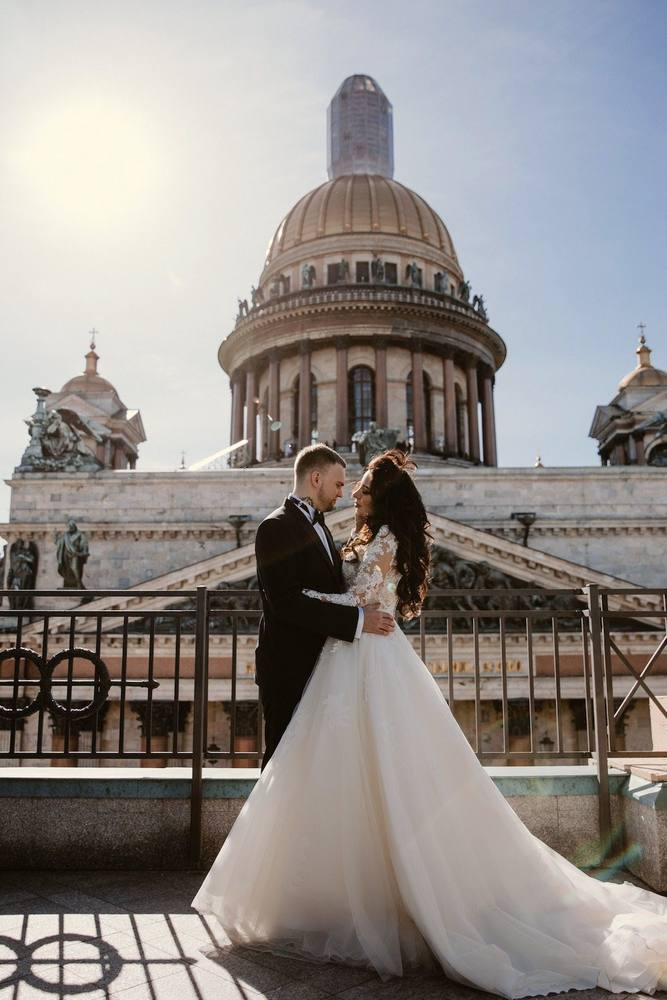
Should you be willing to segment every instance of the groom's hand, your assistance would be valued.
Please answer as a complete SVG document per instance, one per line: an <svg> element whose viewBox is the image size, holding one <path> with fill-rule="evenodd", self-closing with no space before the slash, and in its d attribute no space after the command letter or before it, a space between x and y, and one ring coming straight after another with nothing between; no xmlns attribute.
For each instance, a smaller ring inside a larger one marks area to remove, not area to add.
<svg viewBox="0 0 667 1000"><path fill-rule="evenodd" d="M364 607L364 623L362 631L368 633L378 635L388 635L395 629L395 621L391 614L379 610L379 603L374 603Z"/></svg>

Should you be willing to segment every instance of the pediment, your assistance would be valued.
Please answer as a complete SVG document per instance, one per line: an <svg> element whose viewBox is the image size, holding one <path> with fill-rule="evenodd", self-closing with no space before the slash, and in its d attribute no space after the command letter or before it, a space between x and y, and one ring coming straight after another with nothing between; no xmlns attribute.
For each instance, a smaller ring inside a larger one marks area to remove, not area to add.
<svg viewBox="0 0 667 1000"><path fill-rule="evenodd" d="M104 410L94 404L88 399L73 393L68 393L63 395L54 393L47 400L47 409L69 409L83 416L90 417L98 420L103 423L108 422L108 413Z"/></svg>
<svg viewBox="0 0 667 1000"><path fill-rule="evenodd" d="M621 417L628 415L627 411L618 406L612 405L607 405L603 406L597 406L594 415L589 433L589 437L599 439L611 423Z"/></svg>
<svg viewBox="0 0 667 1000"><path fill-rule="evenodd" d="M429 513L434 544L445 552L447 563L458 560L480 567L476 572L487 580L493 579L534 588L579 590L591 583L608 588L633 587L632 582L512 541L452 519ZM111 609L125 611L138 618L144 609L161 610L184 600L183 593L204 586L211 589L224 585L241 584L256 574L254 547L252 543L206 559L140 583L118 596L100 599L86 604L86 611ZM655 595L610 596L609 605L612 610L626 610L631 618L633 610L661 610L660 598ZM329 515L326 521L336 542L341 543L349 537L354 523L352 510L348 508ZM65 631L69 626L69 619L53 617L49 620L52 631ZM95 629L96 621L82 617L77 620L83 631ZM169 591L164 597L157 598L142 595L142 591ZM39 634L42 626L37 622L25 629L25 634ZM114 627L113 621L109 620L102 625L106 631Z"/></svg>

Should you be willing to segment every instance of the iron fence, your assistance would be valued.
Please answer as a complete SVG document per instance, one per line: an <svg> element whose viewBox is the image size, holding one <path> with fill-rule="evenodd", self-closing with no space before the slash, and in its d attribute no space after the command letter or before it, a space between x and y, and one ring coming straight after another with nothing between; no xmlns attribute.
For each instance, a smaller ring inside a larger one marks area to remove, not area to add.
<svg viewBox="0 0 667 1000"><path fill-rule="evenodd" d="M52 765L121 762L186 765L191 769L190 848L193 862L200 857L204 765L259 766L262 750L262 714L252 676L252 650L260 610L257 590L198 588L194 591L24 592L23 598L43 606L0 611L0 760L16 764L49 760ZM406 632L434 676L482 763L596 762L599 781L600 835L604 843L610 836L609 758L664 756L667 746L655 748L646 724L640 733L637 747L620 728L638 697L667 721L667 701L654 686L657 677L667 675L667 590L605 589L592 585L580 590L441 590L432 592L418 623L405 623ZM226 741L211 729L210 705L222 704L228 717ZM577 726L565 726L568 707L576 702ZM240 725L240 709L253 708ZM57 607L66 598L70 608Z"/></svg>

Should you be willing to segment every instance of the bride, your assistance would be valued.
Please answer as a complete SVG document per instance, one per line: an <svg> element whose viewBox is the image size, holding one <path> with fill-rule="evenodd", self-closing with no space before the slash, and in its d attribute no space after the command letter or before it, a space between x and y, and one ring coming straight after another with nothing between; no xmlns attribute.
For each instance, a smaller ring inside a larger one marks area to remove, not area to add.
<svg viewBox="0 0 667 1000"><path fill-rule="evenodd" d="M580 871L528 831L478 761L435 682L400 629L386 637L364 634L355 644L328 639L281 742L253 790L192 904L197 911L216 915L232 942L321 961L332 960L374 968L382 978L402 975L409 969L440 967L452 980L511 998L602 987L615 993L667 989L667 899L628 884L602 883ZM373 459L354 494L360 527L343 552L347 593L333 595L306 593L320 600L362 605L378 601L382 609L410 618L418 614L425 595L429 561L427 516L402 452L392 451Z"/></svg>

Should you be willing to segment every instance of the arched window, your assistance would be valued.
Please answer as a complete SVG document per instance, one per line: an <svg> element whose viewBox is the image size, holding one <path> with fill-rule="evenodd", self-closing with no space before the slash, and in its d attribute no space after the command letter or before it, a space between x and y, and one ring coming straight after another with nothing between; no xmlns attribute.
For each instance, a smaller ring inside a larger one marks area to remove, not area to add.
<svg viewBox="0 0 667 1000"><path fill-rule="evenodd" d="M427 451L431 449L432 445L432 386L430 377L424 370L423 378L424 414L426 442ZM407 375L406 386L407 439L410 446L414 448L414 415L413 392L413 376L412 371Z"/></svg>
<svg viewBox="0 0 667 1000"><path fill-rule="evenodd" d="M466 401L460 386L456 383L455 388L456 410L457 442L459 455L465 455L467 451L466 433L467 417Z"/></svg>
<svg viewBox="0 0 667 1000"><path fill-rule="evenodd" d="M298 373L293 383L292 412L292 421L291 436L295 441L299 441L299 412L300 390L300 376ZM317 429L318 419L318 396L316 379L311 371L310 425L311 427L311 432Z"/></svg>
<svg viewBox="0 0 667 1000"><path fill-rule="evenodd" d="M368 429L370 422L375 420L375 374L369 366L360 365L351 369L348 375L349 429L351 435Z"/></svg>

